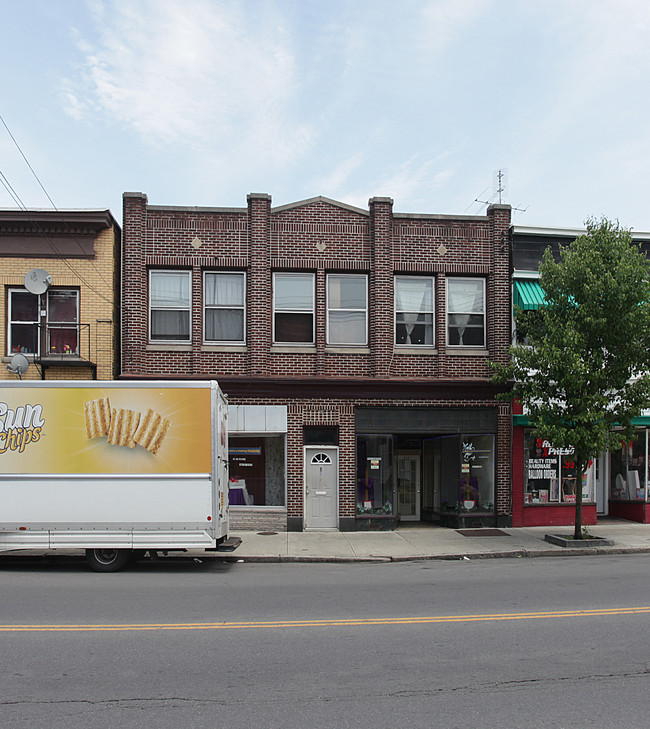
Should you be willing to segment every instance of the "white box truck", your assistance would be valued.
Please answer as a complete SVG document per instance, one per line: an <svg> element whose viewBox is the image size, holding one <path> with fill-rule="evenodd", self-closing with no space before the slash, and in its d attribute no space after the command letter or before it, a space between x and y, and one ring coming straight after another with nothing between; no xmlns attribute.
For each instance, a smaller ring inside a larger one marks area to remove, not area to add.
<svg viewBox="0 0 650 729"><path fill-rule="evenodd" d="M84 549L92 569L111 572L124 566L132 557L159 550L216 549L228 536L227 402L216 381L4 381L0 383L0 549Z"/></svg>

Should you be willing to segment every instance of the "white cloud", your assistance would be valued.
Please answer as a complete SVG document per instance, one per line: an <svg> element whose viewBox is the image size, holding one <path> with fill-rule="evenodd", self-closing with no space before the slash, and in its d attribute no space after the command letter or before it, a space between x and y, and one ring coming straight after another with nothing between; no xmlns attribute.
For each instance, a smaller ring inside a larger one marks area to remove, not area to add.
<svg viewBox="0 0 650 729"><path fill-rule="evenodd" d="M421 155L416 154L403 163L370 182L367 189L347 192L344 200L359 207L365 207L369 198L375 196L389 196L395 201L395 209L404 212L428 212L436 208L436 193L450 183L454 176L455 166L447 160L447 154L442 154L430 159L422 159Z"/></svg>
<svg viewBox="0 0 650 729"><path fill-rule="evenodd" d="M650 70L650 47L647 42L650 25L650 6L645 2L625 0L615 3L604 0L550 0L538 9L533 19L547 43L553 42L553 52L547 55L536 86L529 89L525 101L513 109L514 122L512 126L517 172L517 187L530 205L529 218L556 217L558 224L581 225L586 215L598 215L605 211L612 216L624 216L631 225L638 217L636 197L644 184L644 171L650 164L649 148L643 120L647 117L647 102L644 92Z"/></svg>
<svg viewBox="0 0 650 729"><path fill-rule="evenodd" d="M422 46L429 53L442 53L446 48L460 37L467 26L476 23L481 15L491 6L493 0L430 0L423 8L421 12L421 25L420 30Z"/></svg>
<svg viewBox="0 0 650 729"><path fill-rule="evenodd" d="M322 176L314 181L314 189L318 194L322 194L328 197L335 198L342 194L343 189L352 173L359 169L363 163L363 152L358 152L341 162Z"/></svg>
<svg viewBox="0 0 650 729"><path fill-rule="evenodd" d="M154 145L184 145L188 150L201 152L218 148L230 154L237 152L281 164L310 145L313 133L308 125L288 120L297 84L295 63L279 17L260 9L258 24L252 25L253 14L246 16L240 3L191 0L181 3L171 0L115 0L111 3L93 5L96 21L103 30L93 45L83 38L78 44L85 58L79 77L66 81L65 91L69 113L76 117L104 118L135 130L145 142Z"/></svg>

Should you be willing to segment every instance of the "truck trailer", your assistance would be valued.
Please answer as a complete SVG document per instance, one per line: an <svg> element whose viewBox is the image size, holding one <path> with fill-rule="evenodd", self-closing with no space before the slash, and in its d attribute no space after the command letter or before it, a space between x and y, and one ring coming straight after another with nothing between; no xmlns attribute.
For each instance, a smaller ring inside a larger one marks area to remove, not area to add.
<svg viewBox="0 0 650 729"><path fill-rule="evenodd" d="M0 550L34 549L39 550L82 549L94 571L114 571L147 552L197 549L216 550L228 537L227 402L216 381L14 381L0 382Z"/></svg>

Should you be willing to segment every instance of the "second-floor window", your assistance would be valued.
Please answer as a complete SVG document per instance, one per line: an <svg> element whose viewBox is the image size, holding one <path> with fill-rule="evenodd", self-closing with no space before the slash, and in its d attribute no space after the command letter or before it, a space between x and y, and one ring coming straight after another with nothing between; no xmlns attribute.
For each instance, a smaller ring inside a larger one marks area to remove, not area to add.
<svg viewBox="0 0 650 729"><path fill-rule="evenodd" d="M314 340L314 275L310 273L275 273L273 277L274 335L274 343L303 344L312 344Z"/></svg>
<svg viewBox="0 0 650 729"><path fill-rule="evenodd" d="M41 356L62 354L79 355L79 292L75 289L57 289L51 288L44 295L45 313L41 317L41 308L38 295L31 293L24 289L10 289L8 293L8 353L36 354Z"/></svg>
<svg viewBox="0 0 650 729"><path fill-rule="evenodd" d="M231 343L245 343L245 273L232 272L204 272L204 314L205 342Z"/></svg>
<svg viewBox="0 0 650 729"><path fill-rule="evenodd" d="M190 293L191 271L155 271L151 270L150 275L150 340L158 342L190 342L190 308L191 304Z"/></svg>
<svg viewBox="0 0 650 729"><path fill-rule="evenodd" d="M434 281L431 277L395 276L395 345L416 346L434 346Z"/></svg>
<svg viewBox="0 0 650 729"><path fill-rule="evenodd" d="M331 274L327 276L327 343L331 345L365 345L367 341L367 279L365 275Z"/></svg>
<svg viewBox="0 0 650 729"><path fill-rule="evenodd" d="M481 348L486 347L485 330L485 279L473 278L447 278L447 345L452 346L459 346Z"/></svg>

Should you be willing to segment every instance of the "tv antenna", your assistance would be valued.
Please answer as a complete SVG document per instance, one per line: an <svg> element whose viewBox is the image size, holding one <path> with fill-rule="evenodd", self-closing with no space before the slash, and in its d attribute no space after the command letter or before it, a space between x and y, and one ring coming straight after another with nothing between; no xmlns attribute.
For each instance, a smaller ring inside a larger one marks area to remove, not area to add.
<svg viewBox="0 0 650 729"><path fill-rule="evenodd" d="M493 194L486 200L482 200L477 197L474 202L487 206L493 204L503 204L508 191L508 168L501 168L493 172ZM514 205L511 210L519 212L525 212L527 208L522 208ZM484 194L484 190L479 197Z"/></svg>
<svg viewBox="0 0 650 729"><path fill-rule="evenodd" d="M507 172L507 168L497 170L493 174L493 182L494 196L498 196L498 204L502 204L502 198L507 192L508 177Z"/></svg>
<svg viewBox="0 0 650 729"><path fill-rule="evenodd" d="M29 361L25 355L18 353L13 355L11 361L7 366L7 370L12 373L17 374L19 379L22 379L22 375L26 372L29 366Z"/></svg>

